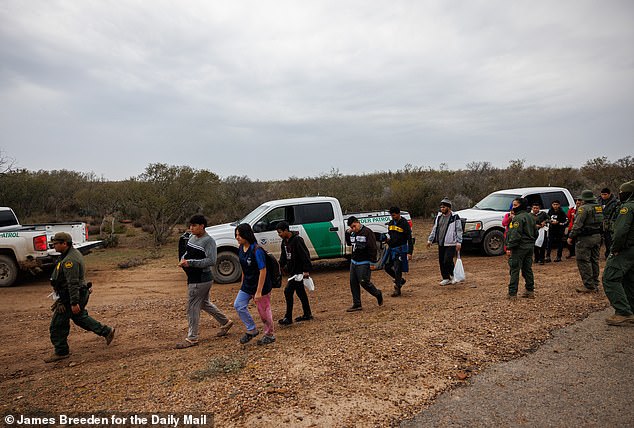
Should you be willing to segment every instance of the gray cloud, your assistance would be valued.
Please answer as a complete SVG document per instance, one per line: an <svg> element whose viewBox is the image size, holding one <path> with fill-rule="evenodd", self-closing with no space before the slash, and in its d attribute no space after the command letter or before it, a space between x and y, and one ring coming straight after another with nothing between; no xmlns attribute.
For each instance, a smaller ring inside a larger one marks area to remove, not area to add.
<svg viewBox="0 0 634 428"><path fill-rule="evenodd" d="M634 5L627 1L592 2L588 1L462 1L238 2L232 5L194 0L183 2L157 1L3 2L0 11L0 146L22 166L31 169L63 168L93 172L115 180L139 174L150 161L207 168L223 176L244 175L264 179L314 175L337 168L345 174L402 168L406 163L459 168L474 160L486 160L503 167L511 159L522 158L537 165L579 165L589 158L605 155L613 159L631 154L634 83L633 77Z"/></svg>

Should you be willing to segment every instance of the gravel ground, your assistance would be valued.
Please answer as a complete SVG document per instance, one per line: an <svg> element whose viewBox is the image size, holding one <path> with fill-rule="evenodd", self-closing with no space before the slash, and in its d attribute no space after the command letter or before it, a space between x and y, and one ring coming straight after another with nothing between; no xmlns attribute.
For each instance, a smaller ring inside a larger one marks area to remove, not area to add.
<svg viewBox="0 0 634 428"><path fill-rule="evenodd" d="M634 392L634 327L608 327L603 319L613 313L611 308L591 314L587 319L554 332L553 337L535 352L524 357L494 366L475 377L471 383L441 395L436 402L414 418L402 423L402 427L432 426L437 427L467 426L472 427L488 426L505 427L621 427L634 426L634 409L631 402Z"/></svg>

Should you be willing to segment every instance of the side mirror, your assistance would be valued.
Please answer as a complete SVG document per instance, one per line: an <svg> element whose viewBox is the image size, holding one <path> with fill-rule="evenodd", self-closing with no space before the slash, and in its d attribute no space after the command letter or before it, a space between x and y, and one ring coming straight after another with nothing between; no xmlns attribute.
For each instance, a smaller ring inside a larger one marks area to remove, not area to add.
<svg viewBox="0 0 634 428"><path fill-rule="evenodd" d="M265 231L266 229L266 223L263 221L259 221L253 226L253 230L255 233L259 233Z"/></svg>

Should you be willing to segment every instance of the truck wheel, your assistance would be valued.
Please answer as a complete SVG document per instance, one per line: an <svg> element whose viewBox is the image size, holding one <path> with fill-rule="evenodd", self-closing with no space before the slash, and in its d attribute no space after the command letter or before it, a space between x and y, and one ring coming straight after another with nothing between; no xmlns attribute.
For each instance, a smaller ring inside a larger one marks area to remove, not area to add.
<svg viewBox="0 0 634 428"><path fill-rule="evenodd" d="M483 242L483 249L485 254L489 256L498 256L504 254L504 235L502 231L497 229L489 231L484 237Z"/></svg>
<svg viewBox="0 0 634 428"><path fill-rule="evenodd" d="M230 251L225 251L218 253L216 263L212 270L213 275L216 282L222 284L237 282L241 277L242 273L238 255Z"/></svg>
<svg viewBox="0 0 634 428"><path fill-rule="evenodd" d="M18 273L18 268L16 264L13 259L7 256L0 255L0 287L7 287L13 285L17 277Z"/></svg>

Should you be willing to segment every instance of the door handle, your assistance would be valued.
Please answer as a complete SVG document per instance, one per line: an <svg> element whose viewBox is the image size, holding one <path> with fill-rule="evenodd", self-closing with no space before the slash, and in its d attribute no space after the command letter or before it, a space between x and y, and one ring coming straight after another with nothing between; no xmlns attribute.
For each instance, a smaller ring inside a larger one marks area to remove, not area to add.
<svg viewBox="0 0 634 428"><path fill-rule="evenodd" d="M331 227L330 226L329 231L334 232L338 231L339 228L337 227Z"/></svg>

